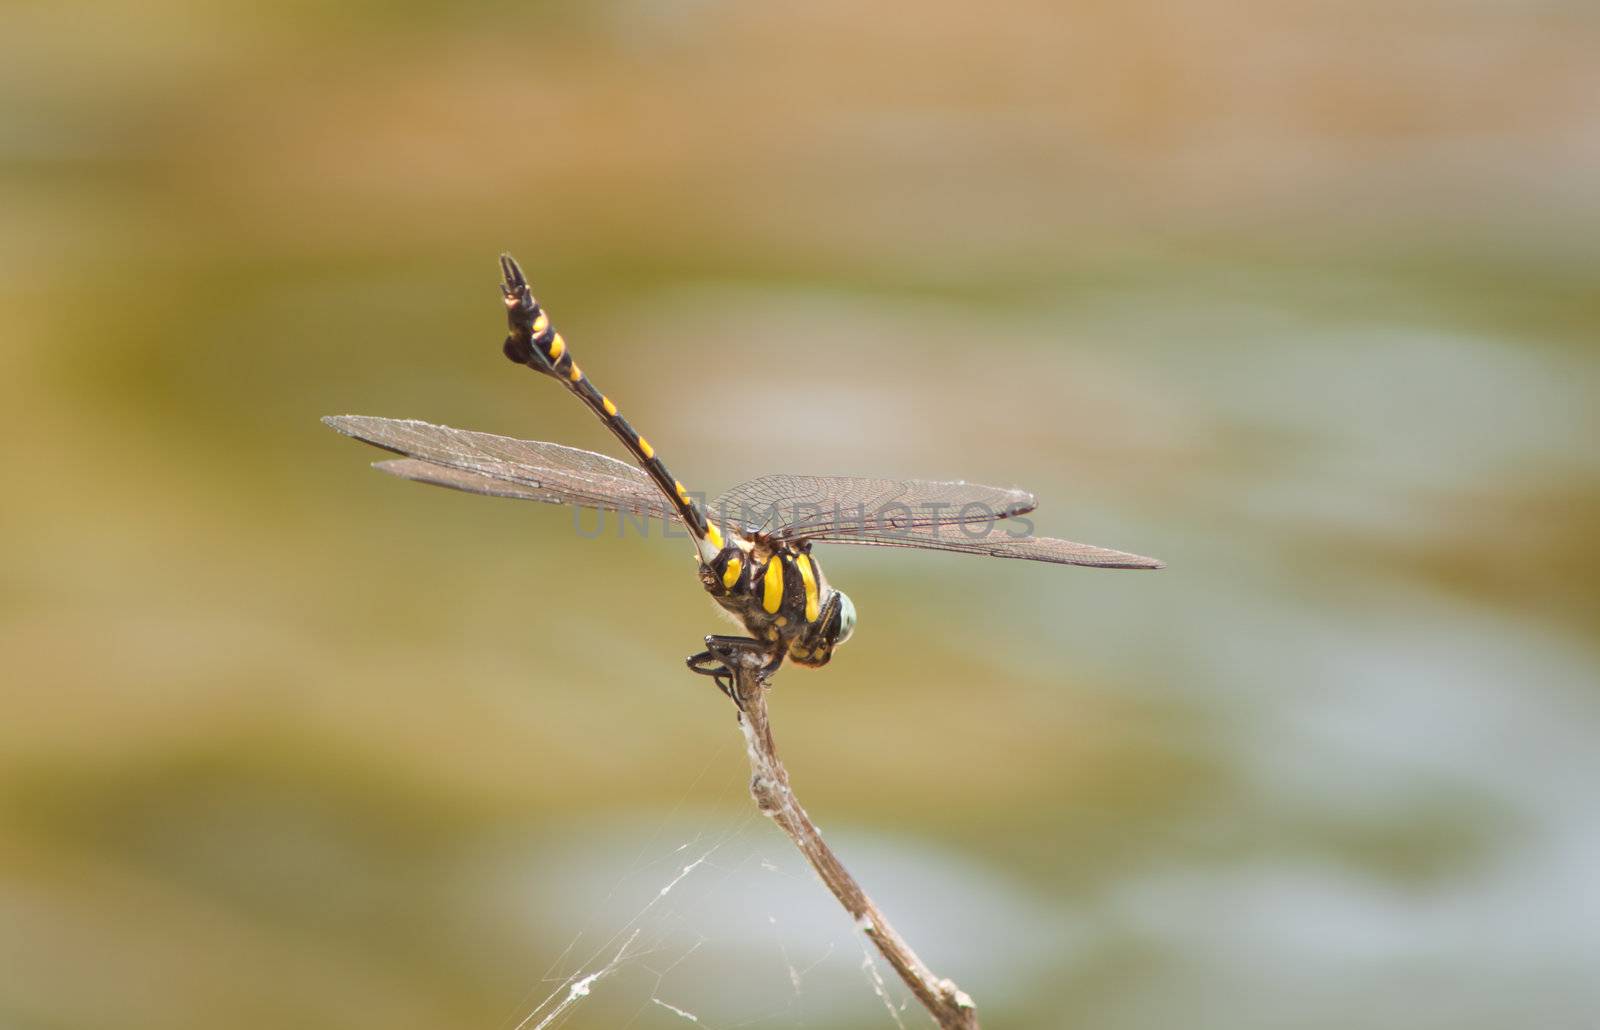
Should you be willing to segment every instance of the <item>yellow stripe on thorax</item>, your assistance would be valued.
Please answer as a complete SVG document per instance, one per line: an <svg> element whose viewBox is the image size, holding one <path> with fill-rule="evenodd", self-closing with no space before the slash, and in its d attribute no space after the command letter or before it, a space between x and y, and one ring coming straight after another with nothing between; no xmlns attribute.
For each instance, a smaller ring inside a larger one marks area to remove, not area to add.
<svg viewBox="0 0 1600 1030"><path fill-rule="evenodd" d="M728 562L722 580L725 589L731 590L737 581L742 570L742 559L735 554Z"/></svg>
<svg viewBox="0 0 1600 1030"><path fill-rule="evenodd" d="M805 620L809 623L817 620L820 608L818 584L815 575L812 561L809 555L801 554L796 556L796 563L800 571L804 586L805 594Z"/></svg>
<svg viewBox="0 0 1600 1030"><path fill-rule="evenodd" d="M763 609L770 614L776 613L781 605L783 597L783 574L781 556L773 555L768 562L764 576Z"/></svg>
<svg viewBox="0 0 1600 1030"><path fill-rule="evenodd" d="M713 546L720 550L724 545L724 540L718 528L708 520L706 523L706 530L705 539Z"/></svg>

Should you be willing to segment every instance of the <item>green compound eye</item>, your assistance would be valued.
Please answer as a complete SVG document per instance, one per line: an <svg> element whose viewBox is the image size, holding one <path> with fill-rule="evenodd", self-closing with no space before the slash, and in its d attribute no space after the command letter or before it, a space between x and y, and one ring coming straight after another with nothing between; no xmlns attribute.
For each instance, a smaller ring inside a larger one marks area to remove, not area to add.
<svg viewBox="0 0 1600 1030"><path fill-rule="evenodd" d="M856 611L852 601L845 592L839 591L840 608L839 631L833 642L835 646L845 643L851 636L855 627L857 618Z"/></svg>

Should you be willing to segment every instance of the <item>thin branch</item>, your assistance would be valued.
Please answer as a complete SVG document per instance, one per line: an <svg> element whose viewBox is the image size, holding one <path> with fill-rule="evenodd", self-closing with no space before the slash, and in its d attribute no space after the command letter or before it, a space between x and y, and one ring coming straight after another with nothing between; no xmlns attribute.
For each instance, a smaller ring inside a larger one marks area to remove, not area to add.
<svg viewBox="0 0 1600 1030"><path fill-rule="evenodd" d="M979 1024L974 1002L953 981L938 977L927 967L835 855L796 798L786 770L776 752L766 701L766 677L761 670L762 656L736 653L720 656L733 678L733 695L740 709L739 723L745 738L752 772L751 793L760 811L774 821L793 841L820 878L943 1030L978 1030Z"/></svg>

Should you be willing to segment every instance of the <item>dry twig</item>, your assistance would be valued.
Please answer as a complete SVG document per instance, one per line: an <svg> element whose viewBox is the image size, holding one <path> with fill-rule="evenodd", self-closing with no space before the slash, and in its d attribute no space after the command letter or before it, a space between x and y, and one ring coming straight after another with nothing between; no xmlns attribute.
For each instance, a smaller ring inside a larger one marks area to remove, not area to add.
<svg viewBox="0 0 1600 1030"><path fill-rule="evenodd" d="M827 887L944 1030L979 1030L977 1014L972 999L951 980L937 977L913 951L835 855L794 795L786 770L777 755L766 704L767 684L760 655L734 653L722 657L733 679L733 688L752 772L751 793L760 811L772 819L791 839Z"/></svg>

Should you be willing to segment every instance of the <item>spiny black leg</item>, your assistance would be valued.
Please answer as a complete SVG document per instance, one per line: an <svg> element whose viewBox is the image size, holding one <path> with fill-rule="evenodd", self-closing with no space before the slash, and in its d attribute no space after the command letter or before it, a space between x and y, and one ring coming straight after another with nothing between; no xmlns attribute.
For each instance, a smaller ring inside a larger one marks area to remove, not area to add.
<svg viewBox="0 0 1600 1030"><path fill-rule="evenodd" d="M724 669L723 663L714 651L706 650L686 658L686 664L690 670L702 675L715 675ZM706 642L710 643L712 638L708 637Z"/></svg>
<svg viewBox="0 0 1600 1030"><path fill-rule="evenodd" d="M732 676L710 651L703 651L687 658L686 663L689 669L695 673L711 677L721 691L737 704L738 700L734 693Z"/></svg>
<svg viewBox="0 0 1600 1030"><path fill-rule="evenodd" d="M762 660L761 675L763 679L773 674L782 663L784 652L780 650L772 654L770 644L756 639L736 636L710 635L705 638L708 649L688 658L686 663L693 672L712 677L722 691L739 705L739 699L734 689L732 669L736 664L747 663L756 657Z"/></svg>
<svg viewBox="0 0 1600 1030"><path fill-rule="evenodd" d="M780 649L775 656L771 655L772 644L753 638L723 635L708 635L705 639L709 653L725 665L731 660L736 660L745 655L758 655L764 658L776 657L780 664L783 653ZM769 661L764 668L764 672L776 667Z"/></svg>

